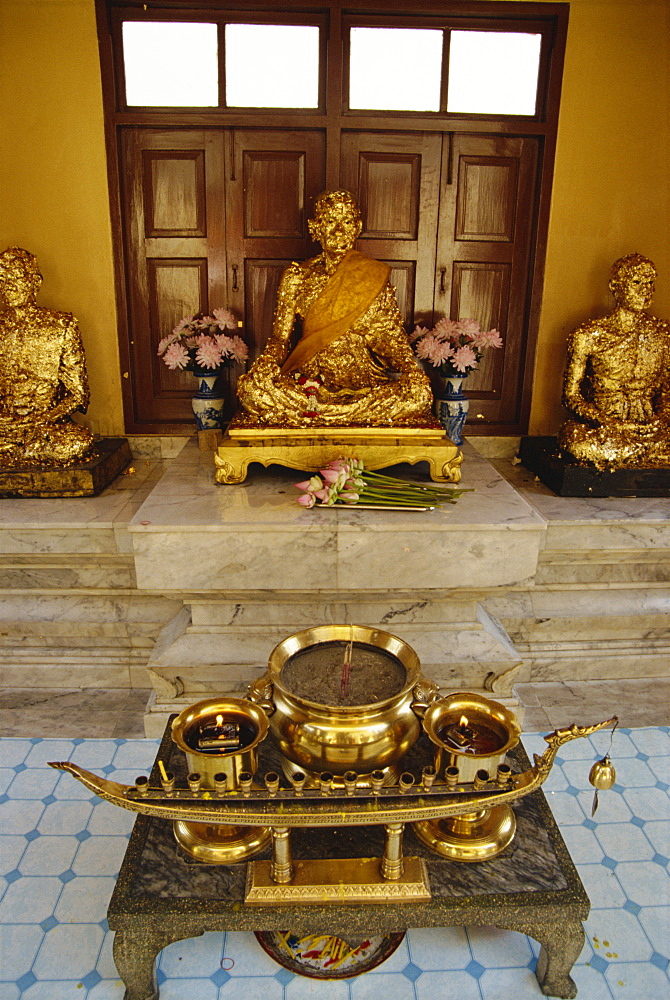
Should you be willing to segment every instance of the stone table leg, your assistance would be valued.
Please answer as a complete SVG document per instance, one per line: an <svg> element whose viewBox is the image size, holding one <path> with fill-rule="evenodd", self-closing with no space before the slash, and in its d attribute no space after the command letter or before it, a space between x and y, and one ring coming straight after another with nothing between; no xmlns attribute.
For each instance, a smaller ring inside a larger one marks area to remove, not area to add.
<svg viewBox="0 0 670 1000"><path fill-rule="evenodd" d="M146 926L134 931L117 931L113 942L113 957L118 972L126 987L125 1000L159 1000L159 992L155 972L155 959L162 949L171 943L189 936L201 936L197 934L190 935L178 934L172 935L161 933L151 933Z"/></svg>
<svg viewBox="0 0 670 1000"><path fill-rule="evenodd" d="M540 987L545 995L571 1000L577 996L577 987L569 974L583 947L585 934L582 924L579 920L574 920L557 918L556 922L551 924L535 925L527 931L542 945L538 960L536 974Z"/></svg>

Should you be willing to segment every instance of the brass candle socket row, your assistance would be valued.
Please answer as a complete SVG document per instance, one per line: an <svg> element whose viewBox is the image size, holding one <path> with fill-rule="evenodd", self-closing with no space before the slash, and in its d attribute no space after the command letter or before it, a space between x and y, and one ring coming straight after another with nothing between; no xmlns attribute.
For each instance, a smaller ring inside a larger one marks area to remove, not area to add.
<svg viewBox="0 0 670 1000"><path fill-rule="evenodd" d="M386 775L382 770L375 770L366 781L356 771L345 772L341 780L346 796L353 796L360 788L376 796L384 790L388 795L394 787L385 785ZM190 772L187 777L188 788L193 795L214 791L217 796L222 797L235 786L230 783L225 772L215 772L206 784L200 772ZM422 768L420 783L416 783L415 776L410 772L401 773L396 786L403 795L413 791L421 793L431 792L436 783L443 787L435 767L429 765ZM501 788L505 788L511 783L512 773L509 765L499 764L494 780L486 769L477 770L472 784L475 791L483 791L492 780ZM318 775L316 788L322 796L327 797L340 790L335 777L331 772L324 771ZM264 774L263 783L269 797L276 797L279 792L289 791L281 787L279 774L273 770ZM238 776L237 785L243 797L248 798L252 795L254 779L250 772L241 771ZM290 776L291 789L297 798L303 795L307 779L305 772L295 771ZM444 769L444 784L451 789L457 789L460 783L459 767L449 766ZM167 771L161 779L161 788L166 796L173 797L177 791L175 774ZM138 776L135 780L135 787L140 796L147 797L152 790L147 776Z"/></svg>

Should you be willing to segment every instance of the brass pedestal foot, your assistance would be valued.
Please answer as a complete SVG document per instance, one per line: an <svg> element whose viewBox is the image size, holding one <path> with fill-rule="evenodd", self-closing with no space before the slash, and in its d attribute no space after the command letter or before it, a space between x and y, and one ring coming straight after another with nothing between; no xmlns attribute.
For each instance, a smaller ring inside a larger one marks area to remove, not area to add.
<svg viewBox="0 0 670 1000"><path fill-rule="evenodd" d="M514 813L509 805L503 804L493 808L442 819L417 822L412 824L415 834L427 847L439 855L454 860L474 862L490 859L500 853L513 839L516 829L516 821Z"/></svg>
<svg viewBox="0 0 670 1000"><path fill-rule="evenodd" d="M176 841L188 855L199 861L209 864L231 864L242 861L260 852L270 843L272 836L270 828L259 826L239 826L182 821L173 822L173 830Z"/></svg>

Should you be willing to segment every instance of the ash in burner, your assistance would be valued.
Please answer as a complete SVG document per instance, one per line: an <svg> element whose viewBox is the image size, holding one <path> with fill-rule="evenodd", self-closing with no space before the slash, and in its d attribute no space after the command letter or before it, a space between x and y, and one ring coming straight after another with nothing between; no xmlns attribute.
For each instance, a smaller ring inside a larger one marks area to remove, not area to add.
<svg viewBox="0 0 670 1000"><path fill-rule="evenodd" d="M400 693L406 682L406 671L402 664L394 655L375 646L358 642L353 643L347 685L342 687L342 669L348 649L348 642L334 640L312 646L293 655L283 666L281 676L282 683L289 692L298 697L322 704L333 706L347 706L364 705L384 700Z"/></svg>

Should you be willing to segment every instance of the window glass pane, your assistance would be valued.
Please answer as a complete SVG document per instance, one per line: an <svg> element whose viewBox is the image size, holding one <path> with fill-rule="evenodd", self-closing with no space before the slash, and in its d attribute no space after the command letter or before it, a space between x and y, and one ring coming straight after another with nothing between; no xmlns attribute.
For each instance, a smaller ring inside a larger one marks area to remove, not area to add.
<svg viewBox="0 0 670 1000"><path fill-rule="evenodd" d="M535 114L541 39L541 34L471 31L451 31L447 109L449 112L529 115Z"/></svg>
<svg viewBox="0 0 670 1000"><path fill-rule="evenodd" d="M129 106L218 106L218 53L217 25L212 23L143 22L129 21L123 23L123 46L126 86L126 101Z"/></svg>
<svg viewBox="0 0 670 1000"><path fill-rule="evenodd" d="M227 24L225 30L226 47L225 52L226 104L230 107L266 107L317 108L319 88L319 28L314 26L259 24Z"/></svg>
<svg viewBox="0 0 670 1000"><path fill-rule="evenodd" d="M350 29L350 58L349 105L350 109L425 111L440 111L443 31L431 29L357 28Z"/></svg>

